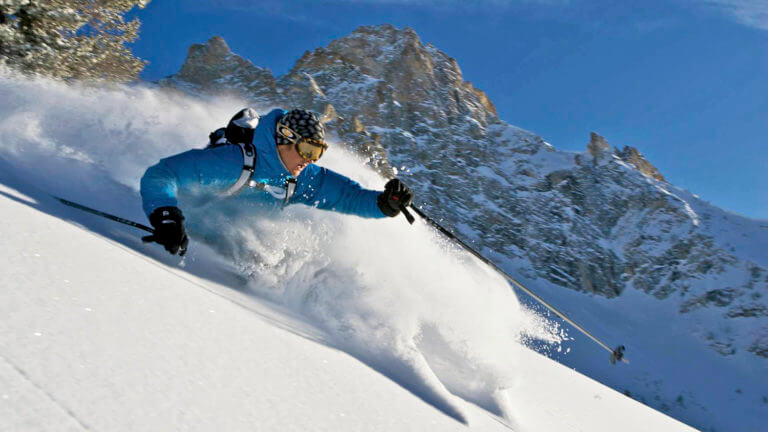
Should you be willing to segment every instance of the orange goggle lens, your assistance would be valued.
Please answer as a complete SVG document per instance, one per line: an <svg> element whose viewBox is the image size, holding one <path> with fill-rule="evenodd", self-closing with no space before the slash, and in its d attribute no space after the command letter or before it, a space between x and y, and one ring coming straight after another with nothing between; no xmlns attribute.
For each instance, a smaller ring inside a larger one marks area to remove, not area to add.
<svg viewBox="0 0 768 432"><path fill-rule="evenodd" d="M316 161L323 155L324 151L328 148L327 144L321 141L309 138L300 138L296 143L296 149L298 153L302 158Z"/></svg>
<svg viewBox="0 0 768 432"><path fill-rule="evenodd" d="M277 128L277 132L288 140L293 142L298 153L302 158L317 161L328 147L326 143L322 141L310 138L304 138L299 136L298 134L288 127L282 124L278 123Z"/></svg>

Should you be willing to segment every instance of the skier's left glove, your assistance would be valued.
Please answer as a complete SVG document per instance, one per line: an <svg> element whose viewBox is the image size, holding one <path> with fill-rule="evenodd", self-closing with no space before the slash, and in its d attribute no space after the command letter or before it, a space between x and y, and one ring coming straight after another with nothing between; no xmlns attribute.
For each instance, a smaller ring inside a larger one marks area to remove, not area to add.
<svg viewBox="0 0 768 432"><path fill-rule="evenodd" d="M156 242L164 246L169 253L184 256L186 252L189 241L183 224L184 218L180 209L171 206L156 208L149 216L150 223L155 229L155 233L142 239L146 242Z"/></svg>
<svg viewBox="0 0 768 432"><path fill-rule="evenodd" d="M377 197L377 205L384 214L390 217L396 217L400 212L402 207L406 207L411 204L414 194L405 184L396 178L389 181L385 186L385 190Z"/></svg>

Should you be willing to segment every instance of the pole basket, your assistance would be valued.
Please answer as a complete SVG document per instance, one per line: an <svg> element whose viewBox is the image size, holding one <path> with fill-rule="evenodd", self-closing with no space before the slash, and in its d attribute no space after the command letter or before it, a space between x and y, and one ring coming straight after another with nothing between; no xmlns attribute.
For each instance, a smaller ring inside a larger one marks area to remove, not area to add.
<svg viewBox="0 0 768 432"><path fill-rule="evenodd" d="M614 349L611 355L610 360L610 364L614 364L618 361L622 361L626 363L630 363L624 358L625 345L620 345L615 349Z"/></svg>

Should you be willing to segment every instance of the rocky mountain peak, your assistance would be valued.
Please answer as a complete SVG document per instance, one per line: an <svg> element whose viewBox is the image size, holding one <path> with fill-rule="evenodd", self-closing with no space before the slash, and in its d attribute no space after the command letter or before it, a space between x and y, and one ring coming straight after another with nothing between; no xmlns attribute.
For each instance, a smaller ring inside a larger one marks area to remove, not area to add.
<svg viewBox="0 0 768 432"><path fill-rule="evenodd" d="M386 68L394 62L399 62L403 55L415 53L421 58L423 65L412 64L415 68L426 69L431 61L425 54L425 47L415 32L411 29L407 28L400 30L390 25L362 26L349 35L333 41L326 47L318 48L311 52L307 51L297 62L293 70L294 72L322 67L341 62L348 66L353 66L365 74L374 77L383 77Z"/></svg>
<svg viewBox="0 0 768 432"><path fill-rule="evenodd" d="M223 38L219 36L215 36L203 44L193 44L188 50L187 57L179 73L179 77L191 82L203 82L209 79L212 71L219 68L222 63L227 63L233 60L228 58L232 55L229 47Z"/></svg>
<svg viewBox="0 0 768 432"><path fill-rule="evenodd" d="M222 37L218 35L214 35L205 43L201 45L199 44L195 44L190 47L190 51L189 55L194 51L204 51L209 53L214 56L224 57L232 53L226 41Z"/></svg>
<svg viewBox="0 0 768 432"><path fill-rule="evenodd" d="M658 180L666 182L666 180L656 167L651 164L638 150L636 147L626 146L619 152L617 148L616 154L624 161L632 165L644 174Z"/></svg>
<svg viewBox="0 0 768 432"><path fill-rule="evenodd" d="M378 91L380 103L407 105L415 110L443 111L456 115L470 114L484 125L490 117L497 117L496 109L485 93L464 81L460 68L455 60L433 46L424 44L416 33L410 28L399 29L386 24L377 26L362 26L349 35L333 41L327 46L304 54L291 71L291 75L307 73L318 79L317 74L347 77L355 82L378 81L380 85ZM440 106L426 107L422 105L425 100L435 101L435 95ZM321 76L318 82L324 81Z"/></svg>
<svg viewBox="0 0 768 432"><path fill-rule="evenodd" d="M657 168L653 165L641 154L637 148L629 146L624 146L623 150L613 149L609 142L602 136L594 132L590 132L590 140L587 146L587 153L593 156L595 162L605 160L611 156L616 156L642 173L657 180L666 182L664 176L659 172Z"/></svg>
<svg viewBox="0 0 768 432"><path fill-rule="evenodd" d="M169 87L180 87L196 93L227 92L240 96L244 93L258 95L264 97L273 97L275 89L275 80L272 74L268 69L255 66L249 61L233 53L224 39L220 36L214 36L203 44L194 44L189 48L187 57L178 74L161 80L160 84Z"/></svg>
<svg viewBox="0 0 768 432"><path fill-rule="evenodd" d="M604 156L611 148L611 146L604 137L594 132L590 132L590 140L587 146L587 152L591 155L597 160Z"/></svg>

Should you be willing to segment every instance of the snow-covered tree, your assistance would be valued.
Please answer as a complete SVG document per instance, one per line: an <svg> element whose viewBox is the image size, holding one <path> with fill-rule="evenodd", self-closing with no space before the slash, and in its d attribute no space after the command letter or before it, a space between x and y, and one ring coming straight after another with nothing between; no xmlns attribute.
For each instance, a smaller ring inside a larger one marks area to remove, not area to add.
<svg viewBox="0 0 768 432"><path fill-rule="evenodd" d="M136 39L140 23L137 18L126 22L123 15L136 6L143 8L150 0L0 0L0 62L28 74L39 74L64 79L79 79L125 81L136 79L146 62L134 56L124 44Z"/></svg>

